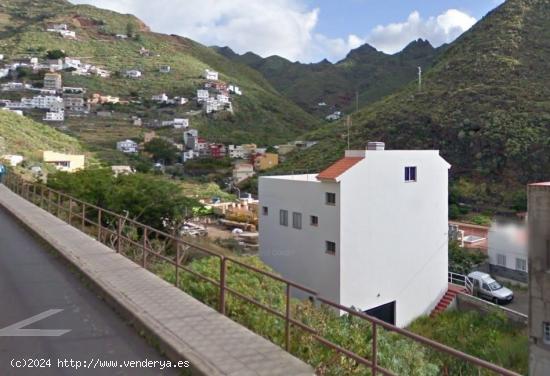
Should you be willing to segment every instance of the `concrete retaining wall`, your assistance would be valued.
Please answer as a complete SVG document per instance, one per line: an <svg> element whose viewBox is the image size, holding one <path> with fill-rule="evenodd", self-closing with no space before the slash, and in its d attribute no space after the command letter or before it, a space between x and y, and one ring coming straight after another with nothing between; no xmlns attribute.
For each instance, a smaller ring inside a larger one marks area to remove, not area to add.
<svg viewBox="0 0 550 376"><path fill-rule="evenodd" d="M456 300L456 306L459 311L469 311L473 310L482 313L497 311L504 313L510 322L516 324L523 326L527 326L528 322L528 316L502 306L497 305L479 298L463 293L458 293Z"/></svg>

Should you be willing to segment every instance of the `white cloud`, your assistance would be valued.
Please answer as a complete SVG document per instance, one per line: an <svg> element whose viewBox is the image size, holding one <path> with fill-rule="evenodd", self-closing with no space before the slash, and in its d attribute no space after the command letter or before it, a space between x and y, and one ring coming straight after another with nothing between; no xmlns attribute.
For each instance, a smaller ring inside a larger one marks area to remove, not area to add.
<svg viewBox="0 0 550 376"><path fill-rule="evenodd" d="M449 9L444 13L435 17L430 17L424 20L418 11L413 11L405 22L377 26L372 31L364 40L380 50L389 53L394 53L399 51L413 40L420 38L429 40L433 45L438 46L444 43L451 42L476 23L476 19L461 11L454 9Z"/></svg>
<svg viewBox="0 0 550 376"><path fill-rule="evenodd" d="M351 49L356 48L366 42L385 52L392 53L398 51L414 39L422 38L430 40L435 46L451 41L474 24L476 20L468 14L452 9L436 17L431 17L425 20L415 10L405 22L378 26L363 37L353 34L340 38L330 38L316 31L320 12L320 8L308 8L303 0L122 0L72 0L73 3L89 3L102 8L110 9L123 13L131 13L141 18L155 31L185 36L207 45L229 46L239 53L252 51L262 56L279 55L289 59L305 62L318 61L324 58L334 61L342 59Z"/></svg>

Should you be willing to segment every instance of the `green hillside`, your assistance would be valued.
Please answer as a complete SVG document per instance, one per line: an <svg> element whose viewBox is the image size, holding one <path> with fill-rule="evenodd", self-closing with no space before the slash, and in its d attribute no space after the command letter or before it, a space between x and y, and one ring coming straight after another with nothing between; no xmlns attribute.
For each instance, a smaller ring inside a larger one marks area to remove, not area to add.
<svg viewBox="0 0 550 376"><path fill-rule="evenodd" d="M524 204L524 185L529 182L550 179L550 72L548 65L550 54L550 8L546 0L509 0L492 12L451 45L425 77L425 85L421 93L413 84L361 111L353 117L351 137L353 147L363 148L368 140L385 141L388 149L411 148L440 149L442 154L453 166L451 172L454 190L459 199L482 205L521 208ZM303 154L297 155L289 162L288 167L315 168L323 167L340 156L345 146L345 125L338 124L310 133L308 138L321 140L320 145Z"/></svg>
<svg viewBox="0 0 550 376"><path fill-rule="evenodd" d="M75 76L64 72L64 84L70 86L83 86L88 88L88 93L99 92L128 99L148 99L152 95L165 92L170 96L178 95L192 98L203 81L200 77L206 67L220 72L222 80L238 85L245 94L233 99L234 117L223 114L211 117L197 116L192 119L192 125L199 128L204 136L223 141L239 142L252 141L264 143L282 142L298 136L315 125L315 119L282 96L256 71L244 65L230 61L208 48L186 38L153 33L138 19L130 15L124 15L86 5L73 5L63 0L7 0L0 3L0 51L8 59L31 56L44 56L47 50L62 49L68 55L107 69L114 73L134 68L143 72L143 78L134 80L115 75L108 79L96 77ZM77 40L64 39L55 33L45 32L48 23L65 23L77 33ZM114 34L126 34L129 30L135 31L136 38L118 39ZM159 66L165 64L171 65L173 71L169 74L159 73ZM139 54L141 46L151 51L151 57L144 57ZM125 111L136 111L135 107Z"/></svg>
<svg viewBox="0 0 550 376"><path fill-rule="evenodd" d="M402 51L393 55L385 54L366 44L352 51L340 62L333 64L326 60L313 64L293 63L278 56L263 58L250 52L240 56L227 47L215 48L216 51L232 60L245 64L257 70L280 92L309 112L321 116L332 112L336 109L355 110L356 102L356 92L359 93L359 106L363 107L396 91L411 81L416 79L418 65L425 69L430 67L435 59L445 48L434 49L428 41L419 40L411 43ZM319 102L325 102L327 107L318 107Z"/></svg>
<svg viewBox="0 0 550 376"><path fill-rule="evenodd" d="M10 112L0 111L0 154L19 154L24 156L28 159L37 161L41 159L41 151L46 150L50 150L69 153L81 153L83 150L79 142L73 138L55 130L48 126Z"/></svg>

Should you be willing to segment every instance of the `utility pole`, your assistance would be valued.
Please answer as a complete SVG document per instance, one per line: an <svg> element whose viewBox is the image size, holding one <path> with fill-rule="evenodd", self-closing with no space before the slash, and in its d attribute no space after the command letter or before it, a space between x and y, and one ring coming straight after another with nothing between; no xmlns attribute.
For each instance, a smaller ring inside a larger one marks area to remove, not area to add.
<svg viewBox="0 0 550 376"><path fill-rule="evenodd" d="M348 115L346 120L347 132L347 150L350 150L350 131L351 121L351 117L352 116Z"/></svg>
<svg viewBox="0 0 550 376"><path fill-rule="evenodd" d="M419 92L423 91L422 90L422 69L419 65L418 70L418 78Z"/></svg>

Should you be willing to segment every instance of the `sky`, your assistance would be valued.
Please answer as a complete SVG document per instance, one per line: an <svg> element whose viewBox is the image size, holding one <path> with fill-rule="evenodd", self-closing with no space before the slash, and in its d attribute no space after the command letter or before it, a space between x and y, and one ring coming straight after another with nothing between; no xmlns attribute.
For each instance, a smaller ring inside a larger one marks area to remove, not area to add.
<svg viewBox="0 0 550 376"><path fill-rule="evenodd" d="M384 52L391 54L398 52L412 41L420 38L429 40L435 47L451 42L472 26L492 9L501 4L503 0L286 0L69 0L76 4L89 4L123 13L131 13L143 20L153 31L184 36L206 45L228 46L238 53L251 51L264 57L278 55L293 61L308 63L326 59L335 63L344 58L350 50L367 43Z"/></svg>

